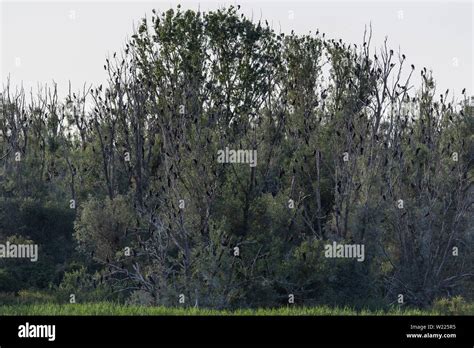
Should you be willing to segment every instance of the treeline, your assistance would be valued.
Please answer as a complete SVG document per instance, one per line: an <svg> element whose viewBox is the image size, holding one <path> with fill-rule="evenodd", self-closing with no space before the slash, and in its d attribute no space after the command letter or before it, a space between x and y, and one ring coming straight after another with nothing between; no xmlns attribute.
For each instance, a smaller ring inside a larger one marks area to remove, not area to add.
<svg viewBox="0 0 474 348"><path fill-rule="evenodd" d="M277 33L265 23L249 21L233 7L207 13L178 10L145 18L122 50L107 59L103 68L109 79L105 85L86 87L59 100L54 86L31 96L6 86L2 95L0 130L0 241L30 241L40 245L39 262L0 259L0 292L36 289L58 292L66 302L74 293L78 302L115 298L136 303L227 308L287 305L292 295L296 305L324 304L380 307L390 305L429 306L436 298L458 296L473 301L473 191L474 118L465 93L458 102L448 92L438 94L431 72L410 66L405 55L384 47L372 51L369 31L360 46L325 38L325 34L289 35ZM324 246L333 242L364 245L365 260L325 257ZM239 163L218 163L218 151L226 149L257 151L257 166ZM410 83L410 77L421 72L422 84L415 89Z"/></svg>

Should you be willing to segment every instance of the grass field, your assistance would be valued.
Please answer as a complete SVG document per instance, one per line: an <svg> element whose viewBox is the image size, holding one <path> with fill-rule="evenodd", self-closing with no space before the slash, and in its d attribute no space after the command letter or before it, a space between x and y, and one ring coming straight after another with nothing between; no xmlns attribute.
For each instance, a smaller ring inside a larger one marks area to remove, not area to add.
<svg viewBox="0 0 474 348"><path fill-rule="evenodd" d="M223 315L227 316L231 315L244 316L299 316L303 315L316 316L346 315L350 316L359 315L365 316L376 315L430 315L453 314L469 314L467 313L451 313L441 312L435 309L429 310L410 309L402 310L398 309L373 311L366 310L358 311L348 308L314 307L284 307L269 309L261 309L251 310L249 309L233 311L189 308L153 307L135 306L130 306L106 302L101 303L73 304L58 305L60 304L30 304L8 305L0 305L0 316L31 315L43 315L47 316L70 315L77 315L81 316L96 315L132 316L147 315L172 316L187 315L197 316L201 315L210 316Z"/></svg>

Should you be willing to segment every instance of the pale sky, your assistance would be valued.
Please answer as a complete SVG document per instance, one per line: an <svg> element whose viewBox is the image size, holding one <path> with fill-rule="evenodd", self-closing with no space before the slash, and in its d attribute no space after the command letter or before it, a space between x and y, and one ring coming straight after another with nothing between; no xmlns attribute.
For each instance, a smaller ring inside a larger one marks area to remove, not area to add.
<svg viewBox="0 0 474 348"><path fill-rule="evenodd" d="M365 26L371 23L373 30L373 45L380 46L387 35L389 46L398 51L399 46L407 58L407 67L412 64L416 65L415 84L419 82L419 70L423 67L433 70L440 94L448 88L458 96L464 87L469 95L474 95L473 60L473 1L309 1L248 0L240 1L103 1L99 2L85 1L12 1L0 0L0 77L3 85L8 75L13 86L22 84L28 89L54 80L58 85L61 96L66 94L69 79L75 91L82 88L83 83L94 84L103 83L105 78L103 66L106 56L122 49L126 38L131 35L134 26L146 13L150 18L153 7L161 12L181 3L183 9L200 9L205 11L232 4L240 4L242 12L257 21L261 18L271 23L277 31L303 33L314 32L318 29L330 38L341 39L345 42L361 44Z"/></svg>

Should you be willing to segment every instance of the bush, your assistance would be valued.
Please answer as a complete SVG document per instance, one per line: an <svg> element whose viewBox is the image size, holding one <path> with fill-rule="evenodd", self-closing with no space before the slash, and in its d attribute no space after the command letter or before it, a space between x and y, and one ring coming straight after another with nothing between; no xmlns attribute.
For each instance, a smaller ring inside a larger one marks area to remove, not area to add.
<svg viewBox="0 0 474 348"><path fill-rule="evenodd" d="M112 296L111 290L102 282L99 274L97 273L93 275L88 273L84 266L80 266L79 268L65 273L62 281L59 286L58 293L57 292L59 302L65 302L69 303L71 294L74 294L76 303L93 302L97 302L105 300L110 300Z"/></svg>
<svg viewBox="0 0 474 348"><path fill-rule="evenodd" d="M95 198L91 198L81 206L81 213L74 225L75 231L75 237L79 244L79 250L87 252L94 252L96 257L103 260L107 258L112 258L120 247L120 242L133 221L134 217L132 210L124 196L117 196L112 200L108 198L104 201Z"/></svg>
<svg viewBox="0 0 474 348"><path fill-rule="evenodd" d="M49 303L56 302L56 299L54 295L48 292L31 290L24 289L26 290L20 290L18 293L18 302L21 304L36 304Z"/></svg>
<svg viewBox="0 0 474 348"><path fill-rule="evenodd" d="M474 315L474 303L467 303L462 296L457 296L450 298L442 298L435 300L432 307L434 311L438 312L443 315Z"/></svg>
<svg viewBox="0 0 474 348"><path fill-rule="evenodd" d="M9 292L0 292L0 305L15 305L22 304L26 305L31 304L35 304L56 303L56 298L52 293L44 291L32 290L24 289L17 292L19 293Z"/></svg>

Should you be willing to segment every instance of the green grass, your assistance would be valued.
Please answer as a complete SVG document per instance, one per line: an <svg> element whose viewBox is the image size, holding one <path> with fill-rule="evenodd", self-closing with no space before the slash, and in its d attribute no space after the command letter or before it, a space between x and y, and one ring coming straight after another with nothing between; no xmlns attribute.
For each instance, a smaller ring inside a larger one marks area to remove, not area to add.
<svg viewBox="0 0 474 348"><path fill-rule="evenodd" d="M300 316L304 315L315 316L347 315L349 316L362 315L364 316L371 315L438 315L443 313L433 310L405 309L406 310L394 309L387 311L380 310L374 311L365 310L359 311L349 308L335 308L323 306L313 307L284 307L269 309L255 309L257 310L245 309L232 311L207 309L187 308L156 307L133 306L106 302L99 303L73 304L29 304L7 305L0 305L0 316L33 315L58 316L68 316L73 315L86 316L90 315L139 316L153 315L156 316L179 316L183 315L200 316L232 315L241 316Z"/></svg>

